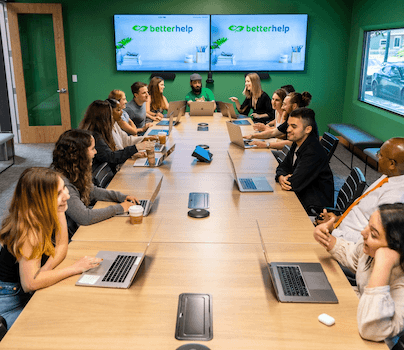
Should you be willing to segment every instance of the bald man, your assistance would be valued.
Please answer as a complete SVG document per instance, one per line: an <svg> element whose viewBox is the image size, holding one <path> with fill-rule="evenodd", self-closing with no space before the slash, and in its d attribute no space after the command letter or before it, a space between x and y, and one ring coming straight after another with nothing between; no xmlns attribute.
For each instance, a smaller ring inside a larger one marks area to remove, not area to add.
<svg viewBox="0 0 404 350"><path fill-rule="evenodd" d="M382 145L378 155L379 159L378 170L383 175L368 188L365 193L370 193L359 201L359 203L352 208L337 228L334 228L339 217L324 210L323 215L323 222L317 227L322 230L330 232L334 237L341 237L347 240L355 242L361 237L361 232L367 225L370 217L373 212L377 210L378 206L382 204L390 204L402 201L404 193L404 138L393 138L388 140ZM389 180L381 186L377 187L386 177Z"/></svg>

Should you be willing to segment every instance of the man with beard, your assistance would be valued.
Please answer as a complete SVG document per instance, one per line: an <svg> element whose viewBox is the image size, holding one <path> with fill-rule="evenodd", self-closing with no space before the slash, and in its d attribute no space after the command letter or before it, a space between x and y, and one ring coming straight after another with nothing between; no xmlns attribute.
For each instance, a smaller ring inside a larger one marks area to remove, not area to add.
<svg viewBox="0 0 404 350"><path fill-rule="evenodd" d="M211 90L207 88L202 88L202 82L201 84L202 79L201 75L195 73L190 76L190 85L192 89L186 96L185 99L188 103L196 101L214 101L214 96Z"/></svg>

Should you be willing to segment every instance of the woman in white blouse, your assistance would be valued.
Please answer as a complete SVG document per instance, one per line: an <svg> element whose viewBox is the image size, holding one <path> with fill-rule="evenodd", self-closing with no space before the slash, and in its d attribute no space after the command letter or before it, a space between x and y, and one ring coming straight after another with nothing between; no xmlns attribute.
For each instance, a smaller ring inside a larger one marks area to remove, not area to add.
<svg viewBox="0 0 404 350"><path fill-rule="evenodd" d="M332 236L329 231L334 222L334 219L315 228L314 237L336 260L356 273L357 293L360 298L357 313L358 326L360 335L365 339L376 341L384 340L390 349L396 344L400 336L404 334L404 203L399 203L382 205L371 216L368 224L361 233L362 237L358 242L354 243Z"/></svg>

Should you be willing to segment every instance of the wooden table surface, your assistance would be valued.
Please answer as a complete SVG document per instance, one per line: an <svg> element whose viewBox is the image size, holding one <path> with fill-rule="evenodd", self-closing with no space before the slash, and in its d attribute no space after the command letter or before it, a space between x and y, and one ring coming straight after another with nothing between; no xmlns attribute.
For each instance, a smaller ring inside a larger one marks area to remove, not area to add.
<svg viewBox="0 0 404 350"><path fill-rule="evenodd" d="M162 174L164 178L160 193L150 213L140 225L131 225L127 218L117 217L86 227L80 227L69 246L68 256L60 266L66 266L85 255L96 255L99 250L143 252L153 236L145 260L131 287L125 290L74 286L80 276L73 276L36 293L1 343L0 349L174 349L188 343L200 343L212 349L360 349L386 348L383 344L363 340L358 334L356 316L358 299L336 262L312 239L313 227L302 206L293 192L282 191L274 179L277 163L269 150L244 150L230 143L225 124L226 119L215 113L214 118L186 117L173 131L168 143L176 145L176 150L160 168L134 168L130 159L111 182L109 188L136 195L140 199L149 199ZM311 304L279 303L274 295L258 233L258 223L271 261L320 262L339 300L339 304ZM174 338L175 332L178 298L181 293L210 293L213 299L213 339L207 342L179 341ZM227 154L229 150L238 170L266 176L274 191L273 193L240 193L233 179ZM194 219L187 216L189 192L210 192L210 217L203 219ZM198 163L190 155L196 144L208 144L214 156L211 164ZM322 313L327 313L335 318L337 324L328 328L316 319ZM199 122L209 122L209 132L197 132L196 127ZM97 203L98 208L109 203Z"/></svg>

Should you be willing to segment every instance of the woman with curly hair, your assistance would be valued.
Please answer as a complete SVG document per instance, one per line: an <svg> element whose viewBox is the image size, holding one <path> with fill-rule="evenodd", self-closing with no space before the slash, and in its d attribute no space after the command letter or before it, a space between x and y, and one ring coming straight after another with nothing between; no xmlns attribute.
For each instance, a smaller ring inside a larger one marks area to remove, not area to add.
<svg viewBox="0 0 404 350"><path fill-rule="evenodd" d="M65 212L69 198L69 193L62 179L56 171L48 168L28 168L21 175L15 190L8 214L3 221L0 233L0 314L6 319L8 329L10 328L32 295L34 291L50 286L66 278L83 272L98 266L101 259L90 257L83 257L72 265L61 269L54 270L64 259L67 253L68 243L68 236Z"/></svg>
<svg viewBox="0 0 404 350"><path fill-rule="evenodd" d="M70 193L70 198L67 200L68 208L66 212L67 217L72 220L78 225L90 225L105 220L118 214L124 213L134 202L138 202L134 196L125 195L119 192L105 189L94 186L92 182L92 173L91 164L94 156L97 152L94 138L89 131L83 130L68 130L61 135L55 145L53 156L52 168L58 171L63 177L64 182ZM99 201L117 202L118 204L109 206L105 208L95 209L89 208L90 202ZM70 237L74 232L69 232Z"/></svg>
<svg viewBox="0 0 404 350"><path fill-rule="evenodd" d="M147 117L146 121L158 121L162 119L164 110L168 110L169 104L166 98L163 94L165 88L164 81L161 77L153 77L150 81L148 88L149 97L146 103L146 109Z"/></svg>
<svg viewBox="0 0 404 350"><path fill-rule="evenodd" d="M128 146L119 150L117 147L113 137L113 129L115 121L113 117L111 105L107 101L97 100L90 104L85 113L84 117L79 126L79 129L87 130L91 131L95 140L96 153L93 162L93 170L94 170L103 163L107 162L113 171L116 172L119 166L139 151L144 150L148 147L154 147L154 144L147 142L142 142L135 145Z"/></svg>

